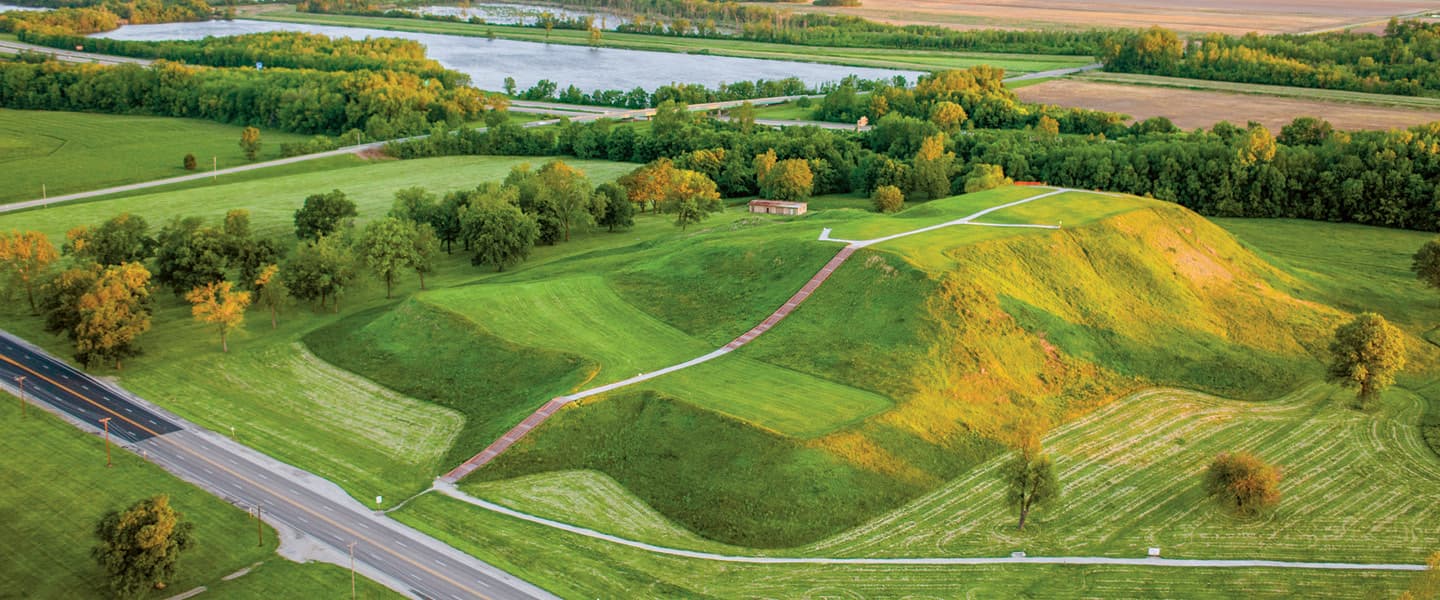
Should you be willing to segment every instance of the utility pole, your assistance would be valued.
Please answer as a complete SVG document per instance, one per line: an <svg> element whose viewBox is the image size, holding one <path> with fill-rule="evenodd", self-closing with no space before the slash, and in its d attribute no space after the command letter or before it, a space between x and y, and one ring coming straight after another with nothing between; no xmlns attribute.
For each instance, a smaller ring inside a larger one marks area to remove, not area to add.
<svg viewBox="0 0 1440 600"><path fill-rule="evenodd" d="M350 567L352 579L352 600L355 600L356 596L356 591L354 557L354 548L357 542L353 541L348 546L350 557Z"/></svg>
<svg viewBox="0 0 1440 600"><path fill-rule="evenodd" d="M261 507L257 503L256 508L257 534L257 547L263 547L263 522L261 518Z"/></svg>
<svg viewBox="0 0 1440 600"><path fill-rule="evenodd" d="M218 157L212 155L212 182L217 180L218 176Z"/></svg>
<svg viewBox="0 0 1440 600"><path fill-rule="evenodd" d="M27 377L23 376L16 376L15 380L19 389L19 396L20 406L22 410L22 418L26 416L25 388L24 385Z"/></svg>
<svg viewBox="0 0 1440 600"><path fill-rule="evenodd" d="M112 467L110 443L108 429L108 424L112 418L106 417L98 420L104 427L104 431L106 451L106 456L107 462L106 467L108 468Z"/></svg>

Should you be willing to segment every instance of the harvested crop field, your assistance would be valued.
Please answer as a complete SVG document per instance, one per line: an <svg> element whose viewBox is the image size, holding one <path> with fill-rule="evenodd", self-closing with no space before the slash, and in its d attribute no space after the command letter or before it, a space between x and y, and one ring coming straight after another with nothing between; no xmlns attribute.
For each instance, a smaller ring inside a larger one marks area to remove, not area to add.
<svg viewBox="0 0 1440 600"><path fill-rule="evenodd" d="M1262 0L1255 2L1240 0L1197 0L1193 2L1174 2L1170 0L1138 0L1130 2L1099 2L1087 0L994 0L972 3L958 3L947 0L866 0L861 8L812 8L808 10L844 13L892 23L937 25L960 29L995 27L1066 29L1097 27L1143 27L1159 25L1186 32L1216 32L1239 34L1254 31L1263 33L1304 32L1383 20L1393 15L1407 15L1440 9L1440 3L1433 0L1368 0L1360 3L1350 0Z"/></svg>
<svg viewBox="0 0 1440 600"><path fill-rule="evenodd" d="M1255 120L1275 132L1298 116L1312 116L1327 119L1338 129L1364 129L1381 130L1407 127L1440 120L1440 110L1418 110L1256 95L1105 83L1068 79L1061 79L1015 90L1021 99L1028 102L1119 112L1138 120L1159 116L1168 118L1183 129L1205 128L1223 120L1239 125Z"/></svg>

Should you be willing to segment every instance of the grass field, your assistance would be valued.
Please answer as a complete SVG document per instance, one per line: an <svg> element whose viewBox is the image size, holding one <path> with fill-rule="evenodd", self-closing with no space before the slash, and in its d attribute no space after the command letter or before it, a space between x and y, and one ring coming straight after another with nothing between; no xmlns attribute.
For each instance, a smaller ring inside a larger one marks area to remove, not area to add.
<svg viewBox="0 0 1440 600"><path fill-rule="evenodd" d="M1012 73L1024 73L1080 66L1093 62L1089 57L886 49L814 47L735 40L707 39L604 32L602 45L610 48L688 53L695 52L725 56L827 63L854 66L934 71L965 68L981 64L996 66ZM548 41L544 29L498 25L477 25L412 19L300 13L289 6L257 14L250 18L291 22L473 36L479 37L491 32L499 39L539 42ZM590 45L589 32L557 29L549 33L548 42L578 45Z"/></svg>
<svg viewBox="0 0 1440 600"><path fill-rule="evenodd" d="M137 500L164 492L185 520L195 523L196 546L180 558L176 579L163 591L152 592L148 597L165 598L201 585L237 598L265 598L282 589L287 595L320 598L349 597L349 573L337 567L320 564L294 564L275 555L275 533L267 527L264 546L255 545L255 524L246 513L120 449L113 454L115 468L104 467L104 442L32 406L24 419L12 396L1 394L0 418L12 432L0 439L0 468L9 475L0 497L0 538L6 540L5 560L0 561L0 588L5 596L32 598L108 598L100 569L88 554L94 544L93 527L107 511L123 509ZM361 577L361 594L367 598L393 598L395 594ZM252 573L227 582L220 578L263 561Z"/></svg>
<svg viewBox="0 0 1440 600"><path fill-rule="evenodd" d="M8 174L0 184L0 203L41 198L42 183L50 196L188 174L181 161L186 153L195 154L202 170L209 170L214 156L222 168L247 164L238 142L242 127L188 119L0 109L0 166ZM304 141L308 136L263 130L261 161L280 157L280 143Z"/></svg>
<svg viewBox="0 0 1440 600"><path fill-rule="evenodd" d="M1440 103L1435 100L1297 88L1204 82L1139 76L1103 74L1099 76L1059 79L1017 90L1020 99L1026 102L1085 108L1125 114L1139 121L1158 116L1168 118L1182 129L1207 128L1222 120L1240 124L1255 121L1276 132L1299 116L1311 116L1325 119L1341 130L1406 128L1440 120Z"/></svg>
<svg viewBox="0 0 1440 600"><path fill-rule="evenodd" d="M395 514L397 518L502 568L521 575L564 598L624 597L629 598L797 598L806 600L916 598L1236 598L1392 598L1410 582L1411 574L1265 569L1172 569L1139 567L995 566L884 566L766 565L734 564L660 556L522 522L433 494L422 497Z"/></svg>
<svg viewBox="0 0 1440 600"><path fill-rule="evenodd" d="M1316 385L1270 403L1246 403L1172 390L1147 391L1064 426L1044 441L1065 487L1065 500L1041 514L1020 534L1003 499L1004 484L998 471L1006 457L993 460L895 512L811 548L807 552L844 556L995 555L1014 549L1040 555L1138 556L1148 547L1161 547L1167 557L1329 560L1420 563L1440 545L1440 459L1425 446L1416 427L1423 400L1401 389L1388 394L1382 408L1374 414L1350 409L1351 394ZM1283 467L1280 507L1261 519L1237 519L1206 497L1199 481L1206 465L1219 452L1246 450Z"/></svg>
<svg viewBox="0 0 1440 600"><path fill-rule="evenodd" d="M299 341L310 332L376 307L391 305L376 285L364 285L352 291L341 314L317 314L309 307L293 307L280 317L280 331L270 331L266 314L252 313L250 325L232 335L230 354L221 356L210 331L190 320L189 308L169 294L158 294L154 329L144 339L146 355L127 363L125 371L113 374L128 388L209 428L225 431L235 425L242 442L330 479L361 499L380 495L403 498L426 486L434 475L447 469L452 443L467 431L461 421L465 414L385 390L362 378L335 369L311 356ZM307 194L342 186L358 204L362 221L381 215L389 208L395 190L420 184L438 193L503 178L511 165L544 160L494 157L470 157L401 162L389 161L212 186L205 195L179 190L0 215L0 229L37 229L62 242L64 230L77 224L96 223L125 210L145 216L156 229L171 215L200 216L215 222L230 208L249 207L257 232L285 237L292 235L291 215ZM68 357L68 344L40 330L39 322L8 302L0 312L5 328ZM623 235L586 234L568 246L539 248L530 264L540 264L569 253L635 243ZM427 282L443 287L490 275L468 264L468 257L458 254L445 259ZM577 161L599 182L627 169L627 164ZM656 234L669 233L669 223L654 218L641 229ZM413 278L402 279L400 293L419 289Z"/></svg>

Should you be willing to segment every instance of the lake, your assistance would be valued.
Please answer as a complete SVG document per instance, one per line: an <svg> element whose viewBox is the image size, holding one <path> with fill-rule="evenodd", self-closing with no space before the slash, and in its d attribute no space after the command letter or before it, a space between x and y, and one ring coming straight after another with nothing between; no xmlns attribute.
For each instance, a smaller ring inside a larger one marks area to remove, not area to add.
<svg viewBox="0 0 1440 600"><path fill-rule="evenodd" d="M716 84L759 79L776 80L794 76L811 85L837 81L851 74L864 79L888 78L902 74L913 81L920 72L809 63L603 48L396 31L247 20L131 25L95 36L127 40L188 40L271 31L296 31L318 33L334 37L396 37L418 41L427 47L428 55L446 67L469 75L476 88L502 90L505 77L513 77L522 90L545 78L555 82L563 89L572 84L585 91L643 88L650 90L672 83L697 83L712 87Z"/></svg>
<svg viewBox="0 0 1440 600"><path fill-rule="evenodd" d="M51 10L50 8L40 7L28 7L11 5L0 3L0 13L8 11L47 11Z"/></svg>

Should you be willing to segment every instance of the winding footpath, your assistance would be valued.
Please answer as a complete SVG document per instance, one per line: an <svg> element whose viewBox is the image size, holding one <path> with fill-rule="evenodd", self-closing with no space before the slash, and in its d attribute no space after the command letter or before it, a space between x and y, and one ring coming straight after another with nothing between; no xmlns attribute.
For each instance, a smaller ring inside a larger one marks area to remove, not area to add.
<svg viewBox="0 0 1440 600"><path fill-rule="evenodd" d="M431 490L441 494L492 512L585 537L666 556L730 563L759 564L878 565L901 566L996 565L1015 564L1086 565L1113 565L1196 568L1260 568L1383 571L1422 571L1428 568L1426 564L1317 562L1232 559L1178 559L1154 557L1052 556L1025 556L1021 553L1006 557L806 557L731 555L674 548L637 541L525 513L468 495L449 484L437 483Z"/></svg>
<svg viewBox="0 0 1440 600"><path fill-rule="evenodd" d="M699 357L654 371L550 400L476 455L439 478L442 484L454 484L482 466L492 461L565 406L576 401L646 381L719 358L742 347L768 331L788 316L807 299L857 250L878 243L958 225L1009 226L1054 229L1059 226L1034 224L989 224L972 222L976 219L1000 210L1076 190L1050 187L1050 191L981 210L967 216L941 223L869 240L843 240L830 237L830 229L824 229L818 240L845 243L844 247L786 302L760 323L720 348Z"/></svg>

